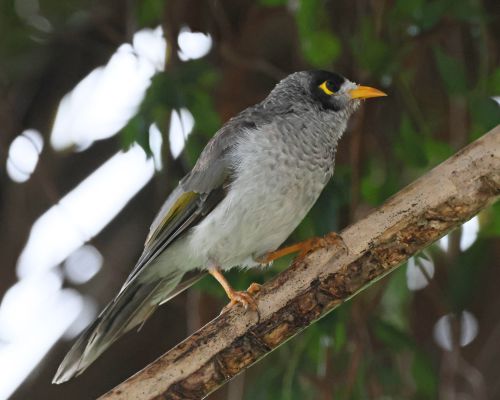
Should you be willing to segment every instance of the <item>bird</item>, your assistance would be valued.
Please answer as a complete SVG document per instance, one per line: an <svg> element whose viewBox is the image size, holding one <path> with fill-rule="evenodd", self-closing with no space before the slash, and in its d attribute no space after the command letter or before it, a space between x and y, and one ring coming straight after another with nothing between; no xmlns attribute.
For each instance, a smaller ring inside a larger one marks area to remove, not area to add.
<svg viewBox="0 0 500 400"><path fill-rule="evenodd" d="M231 307L241 304L247 308L257 309L253 295L259 288L253 284L248 291L235 291L224 277L223 272L233 267L250 268L266 265L277 258L293 252L306 253L316 241L310 240L277 250L307 214L332 176L338 143L346 129L350 117L356 110L363 99L387 96L384 92L372 87L359 85L337 73L321 70L309 70L292 73L277 83L265 99L241 112L226 122L209 141L192 169L170 194L154 219L145 243L143 252L117 295L104 309L92 324L81 334L65 357L54 376L53 383L62 383L80 374L123 334L136 327L141 327L149 316L161 305L191 285L207 272L217 279L229 297ZM193 278L183 281L183 276L190 271L200 271Z"/></svg>

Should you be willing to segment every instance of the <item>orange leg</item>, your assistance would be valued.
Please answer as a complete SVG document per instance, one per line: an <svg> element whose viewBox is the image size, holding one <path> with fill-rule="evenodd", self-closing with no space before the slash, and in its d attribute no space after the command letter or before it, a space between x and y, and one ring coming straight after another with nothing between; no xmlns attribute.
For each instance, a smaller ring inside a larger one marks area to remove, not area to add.
<svg viewBox="0 0 500 400"><path fill-rule="evenodd" d="M221 285L225 291L230 300L230 302L227 307L230 307L240 303L247 309L249 307L253 310L258 312L258 308L254 298L251 296L260 290L260 285L253 283L249 287L248 291L238 291L234 290L221 272L220 268L216 267L208 268L208 271Z"/></svg>
<svg viewBox="0 0 500 400"><path fill-rule="evenodd" d="M341 246L345 248L345 245L340 235L336 233L332 232L323 237L315 237L275 251L269 253L258 260L260 263L265 264L269 263L275 260L290 254L299 252L298 258L303 258L310 252L317 249L331 245Z"/></svg>

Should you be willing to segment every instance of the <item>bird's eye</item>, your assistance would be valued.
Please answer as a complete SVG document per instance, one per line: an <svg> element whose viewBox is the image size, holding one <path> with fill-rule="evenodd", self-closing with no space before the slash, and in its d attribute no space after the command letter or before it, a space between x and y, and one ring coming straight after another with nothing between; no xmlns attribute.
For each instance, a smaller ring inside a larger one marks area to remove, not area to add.
<svg viewBox="0 0 500 400"><path fill-rule="evenodd" d="M330 81L326 80L320 85L319 86L319 87L324 93L328 95L332 95L335 94L336 91L333 84Z"/></svg>

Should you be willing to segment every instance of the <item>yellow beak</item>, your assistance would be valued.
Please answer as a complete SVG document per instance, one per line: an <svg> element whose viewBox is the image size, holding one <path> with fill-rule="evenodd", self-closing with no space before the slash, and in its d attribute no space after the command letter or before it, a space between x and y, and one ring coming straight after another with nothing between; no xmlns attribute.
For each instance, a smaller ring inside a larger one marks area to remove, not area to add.
<svg viewBox="0 0 500 400"><path fill-rule="evenodd" d="M367 86L357 86L356 88L349 91L349 93L352 99L363 99L377 97L387 96L387 94L377 89Z"/></svg>

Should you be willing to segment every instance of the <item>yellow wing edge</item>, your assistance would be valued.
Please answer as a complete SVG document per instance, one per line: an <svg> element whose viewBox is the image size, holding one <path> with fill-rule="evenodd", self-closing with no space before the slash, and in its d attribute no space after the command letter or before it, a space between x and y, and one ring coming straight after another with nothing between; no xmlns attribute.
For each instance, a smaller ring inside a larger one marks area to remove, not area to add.
<svg viewBox="0 0 500 400"><path fill-rule="evenodd" d="M146 239L145 246L147 246L154 238L158 236L165 226L167 226L169 222L193 200L198 196L198 193L192 191L183 193L175 202L165 215L161 221L155 229L149 233Z"/></svg>

